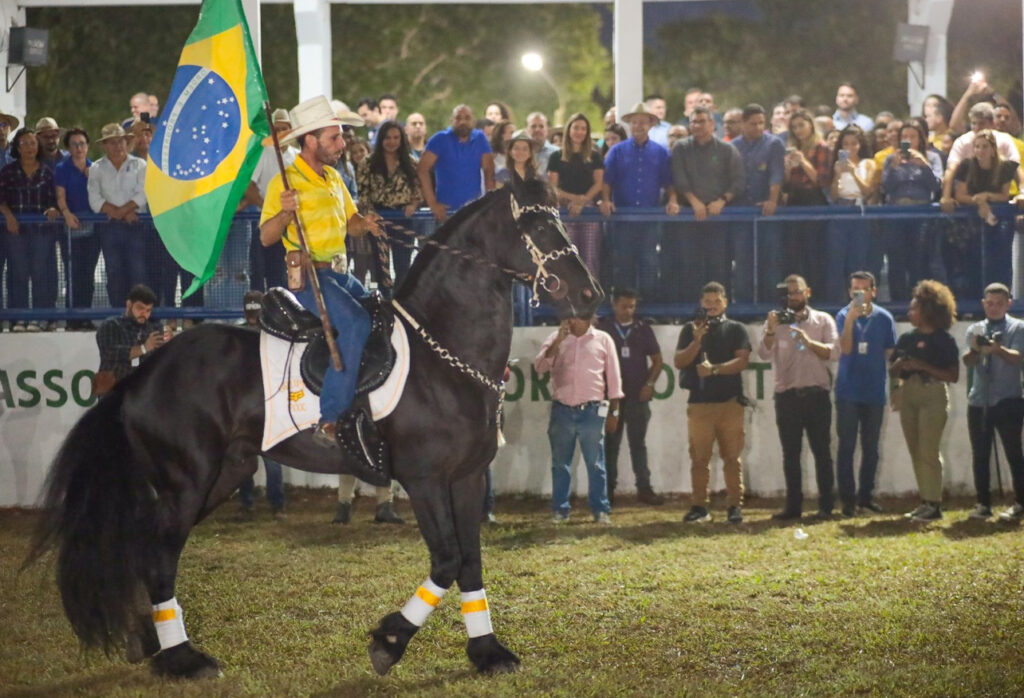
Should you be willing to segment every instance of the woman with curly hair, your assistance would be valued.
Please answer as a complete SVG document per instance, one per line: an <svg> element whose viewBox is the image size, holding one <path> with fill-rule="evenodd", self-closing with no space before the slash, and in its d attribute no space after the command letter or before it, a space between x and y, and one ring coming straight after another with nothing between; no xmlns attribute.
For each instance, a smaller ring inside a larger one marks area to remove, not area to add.
<svg viewBox="0 0 1024 698"><path fill-rule="evenodd" d="M913 328L898 339L890 372L897 386L894 391L893 408L899 410L902 427L912 461L922 503L918 508L907 514L906 518L918 521L930 521L942 518L942 460L940 452L940 442L949 411L949 383L956 383L959 377L959 358L956 343L948 331L956 319L956 303L952 292L946 285L934 280L923 280L914 289L908 315Z"/></svg>

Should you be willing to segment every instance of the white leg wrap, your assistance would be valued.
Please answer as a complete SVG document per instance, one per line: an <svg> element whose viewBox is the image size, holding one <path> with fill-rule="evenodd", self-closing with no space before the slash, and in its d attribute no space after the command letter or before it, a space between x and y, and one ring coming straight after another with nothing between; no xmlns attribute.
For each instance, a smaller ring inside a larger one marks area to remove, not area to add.
<svg viewBox="0 0 1024 698"><path fill-rule="evenodd" d="M461 593L461 612L466 625L467 634L471 639L493 633L489 608L485 591L481 590Z"/></svg>
<svg viewBox="0 0 1024 698"><path fill-rule="evenodd" d="M152 617L159 640L161 650L165 650L188 641L183 620L183 611L173 596L170 600L152 606Z"/></svg>
<svg viewBox="0 0 1024 698"><path fill-rule="evenodd" d="M401 613L405 619L418 627L422 627L426 620L439 604L448 590L437 585L428 577L419 587L402 609Z"/></svg>

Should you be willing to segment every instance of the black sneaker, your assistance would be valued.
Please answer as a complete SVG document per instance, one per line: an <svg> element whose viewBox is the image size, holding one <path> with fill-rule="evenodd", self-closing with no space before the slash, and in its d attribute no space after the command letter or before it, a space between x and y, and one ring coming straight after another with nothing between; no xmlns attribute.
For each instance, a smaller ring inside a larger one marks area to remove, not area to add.
<svg viewBox="0 0 1024 698"><path fill-rule="evenodd" d="M395 513L391 502L382 502L377 505L375 514L374 523L404 524L406 522Z"/></svg>
<svg viewBox="0 0 1024 698"><path fill-rule="evenodd" d="M859 505L861 509L867 510L876 513L884 513L885 511L884 507L876 500L869 500L871 501L864 502Z"/></svg>
<svg viewBox="0 0 1024 698"><path fill-rule="evenodd" d="M734 524L738 524L743 522L743 517L741 509L739 506L729 506L727 514L727 521Z"/></svg>
<svg viewBox="0 0 1024 698"><path fill-rule="evenodd" d="M664 504L664 498L660 495L656 494L651 488L643 488L638 490L638 500L642 503L654 506L659 506Z"/></svg>
<svg viewBox="0 0 1024 698"><path fill-rule="evenodd" d="M698 506L693 506L687 514L683 518L683 522L690 523L703 523L712 521L712 516L708 510L704 507Z"/></svg>
<svg viewBox="0 0 1024 698"><path fill-rule="evenodd" d="M818 521L827 521L831 520L832 516L832 511L823 509L818 511L814 514L813 518Z"/></svg>
<svg viewBox="0 0 1024 698"><path fill-rule="evenodd" d="M844 504L841 509L841 513L844 518L852 518L856 516L856 507L852 504Z"/></svg>
<svg viewBox="0 0 1024 698"><path fill-rule="evenodd" d="M922 506L910 514L909 518L915 521L924 522L938 520L942 518L942 513L940 508L937 504L925 502Z"/></svg>
<svg viewBox="0 0 1024 698"><path fill-rule="evenodd" d="M993 514L991 507L978 503L975 506L968 515L968 519L979 520L987 520L991 518Z"/></svg>
<svg viewBox="0 0 1024 698"><path fill-rule="evenodd" d="M802 516L802 512L794 510L785 509L771 515L771 519L777 521L789 521L800 520Z"/></svg>

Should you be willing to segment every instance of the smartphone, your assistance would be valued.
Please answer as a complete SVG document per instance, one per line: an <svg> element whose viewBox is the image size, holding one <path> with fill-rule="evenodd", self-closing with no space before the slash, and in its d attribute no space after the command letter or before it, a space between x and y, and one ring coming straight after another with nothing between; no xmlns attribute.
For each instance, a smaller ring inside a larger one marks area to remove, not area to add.
<svg viewBox="0 0 1024 698"><path fill-rule="evenodd" d="M838 161L846 163L849 159L849 151L845 149L841 149L838 154Z"/></svg>
<svg viewBox="0 0 1024 698"><path fill-rule="evenodd" d="M864 302L865 294L864 290L859 290L854 292L853 303L861 309L863 309L865 304Z"/></svg>

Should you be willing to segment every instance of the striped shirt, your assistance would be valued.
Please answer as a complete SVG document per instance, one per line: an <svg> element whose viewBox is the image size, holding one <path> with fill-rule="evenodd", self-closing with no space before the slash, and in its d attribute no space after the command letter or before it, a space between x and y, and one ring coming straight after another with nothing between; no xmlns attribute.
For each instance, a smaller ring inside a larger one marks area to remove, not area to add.
<svg viewBox="0 0 1024 698"><path fill-rule="evenodd" d="M319 176L300 155L286 170L289 186L298 192L299 212L312 259L316 261L330 261L334 255L346 253L345 239L347 231L347 220L357 213L357 209L338 171L331 167L324 165L324 177ZM281 211L282 177L278 173L271 180L267 189L260 221L261 225ZM295 226L291 221L283 238L283 244L287 250L299 249L298 236Z"/></svg>

